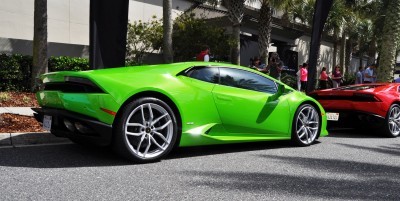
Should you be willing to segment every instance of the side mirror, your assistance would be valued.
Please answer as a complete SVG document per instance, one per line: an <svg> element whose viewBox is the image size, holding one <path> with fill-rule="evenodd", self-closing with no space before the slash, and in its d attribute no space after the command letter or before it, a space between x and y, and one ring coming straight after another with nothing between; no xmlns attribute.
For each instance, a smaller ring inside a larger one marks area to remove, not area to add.
<svg viewBox="0 0 400 201"><path fill-rule="evenodd" d="M285 91L285 86L281 84L277 83L278 87L278 91L277 92L278 96L282 95Z"/></svg>
<svg viewBox="0 0 400 201"><path fill-rule="evenodd" d="M278 89L276 93L268 98L268 102L277 100L284 92L285 90L285 86L281 84L277 83L278 87Z"/></svg>

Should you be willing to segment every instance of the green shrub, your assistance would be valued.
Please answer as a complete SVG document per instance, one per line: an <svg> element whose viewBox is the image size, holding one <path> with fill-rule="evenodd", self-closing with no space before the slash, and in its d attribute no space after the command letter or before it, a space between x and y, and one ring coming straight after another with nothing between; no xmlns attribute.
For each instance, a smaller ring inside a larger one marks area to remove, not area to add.
<svg viewBox="0 0 400 201"><path fill-rule="evenodd" d="M0 91L29 91L30 89L31 76L32 66L32 56L21 55L17 54L6 54L2 53L4 54L0 54ZM89 63L88 59L82 58L74 58L62 56L60 57L53 57L49 58L48 62L48 66L49 72L60 71L72 71L89 70Z"/></svg>

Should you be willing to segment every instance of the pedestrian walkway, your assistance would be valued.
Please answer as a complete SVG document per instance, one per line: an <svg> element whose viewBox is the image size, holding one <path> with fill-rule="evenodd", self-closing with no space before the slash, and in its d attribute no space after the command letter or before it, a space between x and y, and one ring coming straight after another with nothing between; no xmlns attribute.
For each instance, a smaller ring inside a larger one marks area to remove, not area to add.
<svg viewBox="0 0 400 201"><path fill-rule="evenodd" d="M27 116L33 116L34 111L30 108L32 107L0 107L0 114L5 113L15 114Z"/></svg>

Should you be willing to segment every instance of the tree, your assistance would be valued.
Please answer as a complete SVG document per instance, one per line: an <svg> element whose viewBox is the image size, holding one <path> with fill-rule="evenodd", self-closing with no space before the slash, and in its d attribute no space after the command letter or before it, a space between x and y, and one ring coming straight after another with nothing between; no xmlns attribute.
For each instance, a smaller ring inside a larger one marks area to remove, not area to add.
<svg viewBox="0 0 400 201"><path fill-rule="evenodd" d="M31 87L31 91L36 91L39 86L39 76L42 74L47 72L48 65L47 50L47 0L35 0L34 5L34 27L33 50L33 64L32 68Z"/></svg>
<svg viewBox="0 0 400 201"><path fill-rule="evenodd" d="M379 62L378 73L378 81L383 82L389 82L393 80L393 75L395 64L396 51L398 43L400 32L400 0L391 0L386 10L384 24L382 34L382 40L379 53L380 58Z"/></svg>
<svg viewBox="0 0 400 201"><path fill-rule="evenodd" d="M208 45L211 51L211 55L213 55L213 60L220 61L228 61L230 37L226 34L226 30L224 28L215 26L210 24L203 18L197 18L192 14L184 14L175 19L174 24L173 40L174 42L173 50L174 54L174 60L179 62L182 61L187 61L194 60L194 58L199 52L204 45Z"/></svg>
<svg viewBox="0 0 400 201"><path fill-rule="evenodd" d="M246 0L227 0L225 1L228 11L228 16L232 24L232 34L233 44L231 52L231 62L234 64L240 64L240 26L243 19L244 13L244 4Z"/></svg>
<svg viewBox="0 0 400 201"><path fill-rule="evenodd" d="M144 57L153 52L160 49L162 45L163 29L161 21L157 19L154 15L152 20L148 22L136 21L128 24L127 46L126 57L129 63L142 64Z"/></svg>
<svg viewBox="0 0 400 201"><path fill-rule="evenodd" d="M172 12L172 0L163 0L163 54L164 62L166 63L170 63L173 61L172 36L173 26L171 10Z"/></svg>

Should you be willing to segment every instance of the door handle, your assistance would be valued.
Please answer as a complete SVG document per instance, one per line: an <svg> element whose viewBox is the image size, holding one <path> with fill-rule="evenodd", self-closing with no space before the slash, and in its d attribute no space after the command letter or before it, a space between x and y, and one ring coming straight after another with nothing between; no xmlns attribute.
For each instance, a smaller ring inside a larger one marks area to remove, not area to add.
<svg viewBox="0 0 400 201"><path fill-rule="evenodd" d="M232 101L232 98L228 97L229 96L217 95L217 99L225 101Z"/></svg>

